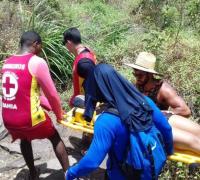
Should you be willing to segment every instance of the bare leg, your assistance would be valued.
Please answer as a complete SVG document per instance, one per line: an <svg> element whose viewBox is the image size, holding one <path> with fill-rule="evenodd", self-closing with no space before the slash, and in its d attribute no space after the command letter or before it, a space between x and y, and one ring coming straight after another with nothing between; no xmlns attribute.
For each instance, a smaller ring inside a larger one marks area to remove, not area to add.
<svg viewBox="0 0 200 180"><path fill-rule="evenodd" d="M69 165L69 161L67 152L65 148L65 146L59 135L57 131L56 132L53 136L52 135L49 139L51 142L53 146L54 151L62 167L64 172L68 169Z"/></svg>
<svg viewBox="0 0 200 180"><path fill-rule="evenodd" d="M200 139L200 125L189 119L178 115L174 115L169 118L169 122L171 126L176 128L187 132L192 134Z"/></svg>
<svg viewBox="0 0 200 180"><path fill-rule="evenodd" d="M200 154L200 139L192 134L186 131L185 131L172 127L173 137L174 145L175 149L184 150L190 151L195 153Z"/></svg>
<svg viewBox="0 0 200 180"><path fill-rule="evenodd" d="M30 142L26 140L21 140L20 146L22 154L27 165L29 169L30 173L30 178L33 180L39 179L36 169L34 165L34 161L32 147L31 142Z"/></svg>

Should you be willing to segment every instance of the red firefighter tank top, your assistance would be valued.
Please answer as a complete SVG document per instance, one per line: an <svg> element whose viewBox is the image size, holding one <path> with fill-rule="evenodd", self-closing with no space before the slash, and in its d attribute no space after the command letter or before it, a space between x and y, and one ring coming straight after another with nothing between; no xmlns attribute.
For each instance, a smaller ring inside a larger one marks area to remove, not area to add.
<svg viewBox="0 0 200 180"><path fill-rule="evenodd" d="M28 68L28 64L33 55L34 54L19 55L19 56L15 55L8 58L3 66L2 71L3 75L2 76L2 88L3 92L2 107L2 115L5 126L9 129L16 129L31 128L46 120L45 114L43 110L40 105L40 101L39 97L40 93L40 89L35 77L31 75Z"/></svg>

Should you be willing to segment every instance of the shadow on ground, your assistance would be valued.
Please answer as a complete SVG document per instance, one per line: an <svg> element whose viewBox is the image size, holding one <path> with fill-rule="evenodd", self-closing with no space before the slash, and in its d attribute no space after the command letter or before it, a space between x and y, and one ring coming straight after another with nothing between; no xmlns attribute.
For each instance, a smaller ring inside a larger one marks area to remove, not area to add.
<svg viewBox="0 0 200 180"><path fill-rule="evenodd" d="M41 180L60 180L64 179L64 174L62 170L63 169L55 169L49 168L47 167L47 163L43 163L36 166L40 179ZM74 158L77 163L82 157L83 157L80 152L80 145L81 139L76 137L73 137L73 136L69 138L70 142L73 147L67 147L68 156L69 155ZM104 179L105 171L106 170L102 168L98 168L97 170L93 172L89 175L83 178L80 179L84 180L97 180ZM29 173L28 169L23 169L19 171L14 179L15 180L29 180ZM71 164L72 165L75 163Z"/></svg>
<svg viewBox="0 0 200 180"><path fill-rule="evenodd" d="M58 170L52 169L47 168L47 163L46 163L36 166L39 175L41 180L56 180L56 179L60 180L64 179L64 174L62 170L63 169ZM21 169L23 170L19 171L17 175L14 179L15 180L29 180L29 170L27 169Z"/></svg>

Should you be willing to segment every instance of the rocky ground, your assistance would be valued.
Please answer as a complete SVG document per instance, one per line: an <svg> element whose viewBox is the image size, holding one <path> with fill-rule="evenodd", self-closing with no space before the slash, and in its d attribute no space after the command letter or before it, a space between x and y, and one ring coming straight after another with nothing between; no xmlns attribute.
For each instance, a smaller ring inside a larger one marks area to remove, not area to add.
<svg viewBox="0 0 200 180"><path fill-rule="evenodd" d="M0 118L0 180L21 180L28 179L28 170L26 165L20 152L19 141L15 141L14 143L11 143L11 137L8 135L6 135L6 131L3 126L2 122L2 118ZM63 173L60 165L55 155L50 142L47 140L35 140L32 142L34 154L35 163L39 170L40 174L40 179L49 180L63 180ZM81 136L81 132L75 131L71 129L65 127L61 125L56 124L56 128L57 128L67 148L69 155L70 165L72 165L78 161L82 157L79 150L77 146L72 144L69 140L69 137L74 137L73 139L79 143ZM105 170L105 163L104 161L100 168L94 172L89 176L82 179L89 179L93 180L98 179L103 179L104 174Z"/></svg>

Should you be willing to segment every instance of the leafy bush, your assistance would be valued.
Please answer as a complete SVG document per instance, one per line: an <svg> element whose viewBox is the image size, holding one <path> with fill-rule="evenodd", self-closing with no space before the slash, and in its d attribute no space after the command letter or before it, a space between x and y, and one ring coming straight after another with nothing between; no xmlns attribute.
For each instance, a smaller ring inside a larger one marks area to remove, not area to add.
<svg viewBox="0 0 200 180"><path fill-rule="evenodd" d="M71 75L72 69L72 63L73 57L68 53L66 49L62 44L62 39L63 39L62 35L64 31L67 27L64 24L61 18L61 11L60 14L52 7L51 8L52 4L48 5L48 0L43 0L41 1L34 1L34 3L29 3L29 6L26 6L26 2L19 1L19 3L13 4L18 8L19 14L18 18L20 19L18 26L20 30L20 35L24 31L30 30L34 30L40 34L42 38L43 42L43 56L47 61L50 67L51 72L54 78L60 83L64 85ZM15 44L18 44L18 38L14 39ZM57 17L57 20L53 19ZM4 52L0 53L4 55Z"/></svg>
<svg viewBox="0 0 200 180"><path fill-rule="evenodd" d="M200 0L190 0L186 2L186 13L188 17L187 22L190 27L190 25L197 29L198 32L200 32L200 17L199 19L200 15Z"/></svg>
<svg viewBox="0 0 200 180"><path fill-rule="evenodd" d="M163 23L162 28L170 27L175 26L179 23L176 22L179 22L180 14L180 13L176 7L174 6L165 5L162 7L162 11Z"/></svg>
<svg viewBox="0 0 200 180"><path fill-rule="evenodd" d="M3 0L0 4L0 67L1 67L3 62L2 61L5 57L11 54L17 50L18 44L19 43L14 40L19 38L20 30L20 20L17 11L18 11L18 7L16 7L16 4L7 0ZM5 10L6 8L6 12Z"/></svg>

